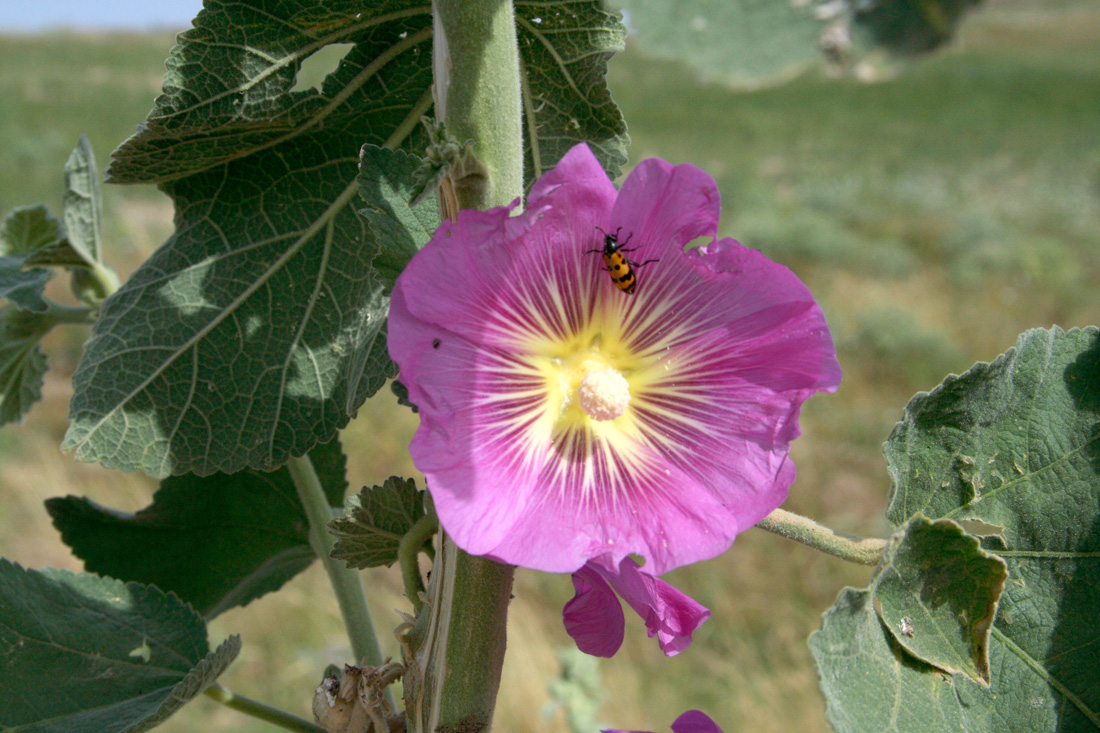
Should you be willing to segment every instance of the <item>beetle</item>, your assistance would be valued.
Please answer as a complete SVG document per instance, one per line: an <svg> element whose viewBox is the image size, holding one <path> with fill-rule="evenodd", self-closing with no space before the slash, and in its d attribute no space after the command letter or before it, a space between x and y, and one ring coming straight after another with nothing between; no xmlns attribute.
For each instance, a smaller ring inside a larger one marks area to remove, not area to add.
<svg viewBox="0 0 1100 733"><path fill-rule="evenodd" d="M625 248L632 235L628 235L626 240L619 242L620 226L613 235L597 227L598 231L604 235L604 246L600 249L587 250L586 253L602 253L605 264L605 268L615 285L623 292L627 294L633 294L637 285L636 269L651 263L659 262L658 258L639 263L625 257L623 253L633 251L638 248Z"/></svg>

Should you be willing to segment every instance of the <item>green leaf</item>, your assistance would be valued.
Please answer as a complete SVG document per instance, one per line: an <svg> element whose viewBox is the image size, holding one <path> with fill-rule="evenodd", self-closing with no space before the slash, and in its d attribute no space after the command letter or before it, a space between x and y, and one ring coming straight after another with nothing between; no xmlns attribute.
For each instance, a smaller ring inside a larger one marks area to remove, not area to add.
<svg viewBox="0 0 1100 733"><path fill-rule="evenodd" d="M48 270L38 267L24 269L30 257L40 250L54 244L65 235L60 221L45 205L34 205L11 210L0 225L0 296L21 309L39 313L45 312L49 307L43 295L46 282L52 275Z"/></svg>
<svg viewBox="0 0 1100 733"><path fill-rule="evenodd" d="M108 175L116 181L159 181L176 202L178 229L170 240L104 306L74 379L75 393L65 447L83 459L157 475L271 470L332 436L393 371L383 345L386 300L369 264L366 223L354 213L357 152L364 141L415 144L418 117L430 108L430 6L420 2L375 3L367 13L361 3L290 1L275 7L256 2L209 2L173 50L163 93L141 131L117 150ZM355 45L318 89L290 92L303 59L336 42Z"/></svg>
<svg viewBox="0 0 1100 733"><path fill-rule="evenodd" d="M994 731L988 707L967 705L983 688L964 677L949 676L905 653L873 610L870 591L847 588L842 590L835 605L823 615L822 628L810 635L809 646L818 672L821 689L827 704L827 719L837 733L864 733L869 730L902 733L943 733L947 731Z"/></svg>
<svg viewBox="0 0 1100 733"><path fill-rule="evenodd" d="M864 53L880 46L898 54L916 54L934 49L951 39L965 12L980 4L980 0L880 0L868 3L853 2L849 1L849 6L855 5L850 12L853 39Z"/></svg>
<svg viewBox="0 0 1100 733"><path fill-rule="evenodd" d="M399 380L395 379L390 384L391 391L397 399L399 404L411 409L413 413L419 413L418 406L412 403L409 399L409 394L406 385Z"/></svg>
<svg viewBox="0 0 1100 733"><path fill-rule="evenodd" d="M143 470L156 478L190 471L200 475L244 469L271 470L334 436L365 398L382 386L388 374L388 358L380 371L364 372L365 364L379 368L378 354L384 353L385 298L362 251L366 227L347 204L354 198L355 159L336 156L352 142L327 129L316 149L334 157L307 161L289 149L283 153L301 166L291 172L281 155L256 154L221 171L198 174L170 185L180 208L177 233L105 304L74 376L74 395L64 447L83 460L96 460L110 467ZM223 174L233 177L212 198L207 194Z"/></svg>
<svg viewBox="0 0 1100 733"><path fill-rule="evenodd" d="M102 200L97 168L90 142L82 133L76 147L72 152L64 168L66 186L62 208L69 247L77 254L86 266L94 266L101 263L101 236Z"/></svg>
<svg viewBox="0 0 1100 733"><path fill-rule="evenodd" d="M1091 526L1100 516L1097 485L1100 400L1100 329L1092 327L1068 331L1037 329L1022 334L1016 346L990 363L978 363L962 376L950 376L932 392L915 395L883 447L893 484L886 517L897 527L919 513L934 518L973 520L1002 527L1010 549L1039 549L1073 551L1087 542Z"/></svg>
<svg viewBox="0 0 1100 733"><path fill-rule="evenodd" d="M367 220L376 253L372 264L388 290L410 259L432 236L441 223L439 205L434 196L429 197L415 206L411 205L423 159L402 151L394 151L367 144L361 149L358 182L360 194L368 206L359 212Z"/></svg>
<svg viewBox="0 0 1100 733"><path fill-rule="evenodd" d="M761 2L754 0L614 0L626 10L644 52L688 63L707 79L721 79L749 87L784 81L811 67L825 64L846 69L879 47L901 55L934 49L950 38L964 12L978 0L807 0L799 2Z"/></svg>
<svg viewBox="0 0 1100 733"><path fill-rule="evenodd" d="M4 684L0 686L0 728L39 733L101 733L145 731L159 724L212 683L240 651L240 638L231 636L215 652L209 652L206 627L196 613L178 599L155 588L107 578L52 569L28 570L0 559L0 666L4 671Z"/></svg>
<svg viewBox="0 0 1100 733"><path fill-rule="evenodd" d="M417 490L414 480L391 476L382 485L363 489L348 501L344 516L332 520L328 526L337 539L332 555L336 559L345 561L349 568L388 566L397 560L398 545L403 537L424 514L423 493Z"/></svg>
<svg viewBox="0 0 1100 733"><path fill-rule="evenodd" d="M143 127L115 152L107 177L118 182L161 182L177 179L290 143L292 149L309 149L316 133L337 128L353 128L363 141L423 149L424 136L406 137L431 104L431 6L425 0L389 0L366 7L354 0L334 0L324 4L295 0L281 4L277 11L258 1L232 2L214 0L194 19L195 28L182 34L168 61L164 91ZM624 46L625 30L618 18L602 10L599 2L579 0L538 0L515 3L526 106L526 180L528 185L576 143L587 141L613 178L626 160L627 127L604 82L607 60ZM319 90L291 91L304 61L331 44L354 44Z"/></svg>
<svg viewBox="0 0 1100 733"><path fill-rule="evenodd" d="M889 543L871 585L876 611L899 645L919 659L952 674L960 673L988 687L990 676L988 657L989 639L1000 596L1007 578L1006 563L998 557L982 550L978 539L966 533L960 525L949 520L931 521L919 515L909 522Z"/></svg>
<svg viewBox="0 0 1100 733"><path fill-rule="evenodd" d="M2 305L0 309L0 425L18 422L40 398L44 375L48 368L47 361L39 346L39 342L53 327L54 321L46 315L21 310L11 305Z"/></svg>
<svg viewBox="0 0 1100 733"><path fill-rule="evenodd" d="M920 513L936 519L976 522L994 532L982 538L982 547L1005 560L1010 574L1001 598L990 642L990 687L987 691L958 675L950 678L954 694L939 697L939 710L950 703L967 721L965 731L1073 731L1100 728L1100 677L1096 673L1096 651L1100 644L1100 484L1100 328L1033 330L1022 335L1016 346L991 363L978 364L962 376L950 377L932 392L914 396L884 447L893 484L887 516L896 527ZM907 653L895 652L895 636L849 638L833 629L826 663L815 650L823 689L830 701L829 716L838 730L865 730L895 724L894 730L922 730L918 722L875 707L887 688L900 700L910 693L905 681L865 673L869 660L912 660Z"/></svg>
<svg viewBox="0 0 1100 733"><path fill-rule="evenodd" d="M527 187L544 172L553 167L568 150L578 143L586 142L612 179L616 178L627 158L626 149L629 142L625 122L606 85L606 66L611 56L624 48L625 28L617 16L603 10L601 3L572 0L518 0L514 3L521 65L521 79L524 108L525 183Z"/></svg>
<svg viewBox="0 0 1100 733"><path fill-rule="evenodd" d="M190 475L165 479L151 505L132 515L105 508L85 498L71 496L46 500L46 506L65 543L84 561L87 570L172 591L208 619L232 607L243 606L265 593L275 591L317 559L309 544L308 521L286 467L269 473L247 470L234 474L216 474L202 478ZM309 454L332 507L341 507L346 486L345 459L338 440L315 447Z"/></svg>
<svg viewBox="0 0 1100 733"><path fill-rule="evenodd" d="M176 203L177 232L103 307L75 376L66 447L82 459L155 475L270 470L333 436L394 371L384 347L385 290L370 266L371 236L357 214L357 154L363 144L420 149L427 140L417 121L431 109L431 4L396 0L368 5L352 0L267 2L211 0L195 20L195 28L180 35L168 61L164 89L147 121L115 154L107 175L116 182L159 182ZM554 162L567 142L587 140L612 172L624 160L625 127L604 86L588 88L600 76L621 25L592 3L528 3L520 15L536 26L534 12L554 33L524 33L530 105L527 116L532 176ZM354 44L320 88L291 92L302 61L329 44Z"/></svg>
<svg viewBox="0 0 1100 733"><path fill-rule="evenodd" d="M647 54L686 62L708 79L726 79L735 83L749 85L783 80L806 69L822 57L817 43L824 24L815 18L812 2L752 2L748 0L616 0L627 11L641 47Z"/></svg>

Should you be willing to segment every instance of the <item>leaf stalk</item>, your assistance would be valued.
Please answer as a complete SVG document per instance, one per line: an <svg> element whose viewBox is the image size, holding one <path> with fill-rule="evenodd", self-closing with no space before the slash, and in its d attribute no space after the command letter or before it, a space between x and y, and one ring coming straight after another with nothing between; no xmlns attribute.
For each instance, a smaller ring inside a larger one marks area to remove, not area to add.
<svg viewBox="0 0 1100 733"><path fill-rule="evenodd" d="M782 509L776 509L754 526L795 541L847 561L859 564L873 566L877 565L881 559L887 543L886 539L864 538L835 530L808 518Z"/></svg>
<svg viewBox="0 0 1100 733"><path fill-rule="evenodd" d="M291 714L285 711L272 707L233 692L216 683L204 690L205 695L237 711L288 730L303 733L326 733L325 729L309 721Z"/></svg>
<svg viewBox="0 0 1100 733"><path fill-rule="evenodd" d="M356 663L364 663L370 666L381 666L384 660L364 593L359 571L346 568L342 563L330 556L337 539L328 531L328 524L334 515L309 456L290 457L287 466L308 519L310 543L315 553L324 565L337 598L351 644Z"/></svg>

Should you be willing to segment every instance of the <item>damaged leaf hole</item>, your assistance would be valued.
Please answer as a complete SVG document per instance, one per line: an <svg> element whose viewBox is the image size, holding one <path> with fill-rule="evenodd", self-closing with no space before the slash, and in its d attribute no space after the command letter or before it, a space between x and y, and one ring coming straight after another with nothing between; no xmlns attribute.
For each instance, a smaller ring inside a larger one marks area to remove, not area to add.
<svg viewBox="0 0 1100 733"><path fill-rule="evenodd" d="M313 89L320 91L327 76L337 70L341 62L354 47L355 43L333 43L325 46L316 51L303 60L296 77L295 85L291 88L289 92L304 92Z"/></svg>

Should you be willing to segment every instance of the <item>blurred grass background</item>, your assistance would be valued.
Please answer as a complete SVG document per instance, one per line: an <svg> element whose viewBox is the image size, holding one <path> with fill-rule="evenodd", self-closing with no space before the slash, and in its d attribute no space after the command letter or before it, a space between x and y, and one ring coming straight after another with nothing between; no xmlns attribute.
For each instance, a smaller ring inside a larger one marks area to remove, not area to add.
<svg viewBox="0 0 1100 733"><path fill-rule="evenodd" d="M872 85L808 75L779 88L746 92L698 82L685 68L646 59L631 47L611 63L610 85L630 124L632 164L650 155L698 165L716 177L724 197L723 232L792 267L819 297L836 339L846 379L837 395L815 397L804 410L803 436L793 451L800 472L786 507L850 532L882 536L889 483L879 449L911 394L1006 350L1026 328L1100 323L1100 10L1094 2L1000 0L975 13L951 48ZM662 730L684 709L700 707L727 730L828 731L805 640L844 584L864 585L870 573L759 531L749 531L721 558L673 572L668 578L714 611L687 653L667 660L634 617L622 652L600 666L607 692L599 719L617 727ZM172 35L98 35L0 36L0 209L44 201L59 212L63 164L81 132L88 133L104 168L108 153L142 121L158 91ZM81 569L49 524L42 500L72 492L130 512L148 504L155 482L78 463L59 452L74 369L87 331L72 329L52 333L44 345L52 362L43 399L22 426L0 430L0 554L33 568L48 565ZM225 614L212 623L212 643L241 632L246 649L222 681L233 690L308 716L309 701L325 664L348 659L342 627L323 572L316 566L276 594ZM572 591L567 577L518 571L497 729L519 733L567 730L563 714L550 711L548 687L560 670L557 649L570 646L559 616ZM404 450L416 421L386 393L370 401L344 435L353 487L415 472ZM172 205L154 188L106 188L106 255L124 278L171 233ZM185 707L162 731L273 731L203 698ZM402 603L395 571L366 573L376 624L390 653Z"/></svg>

